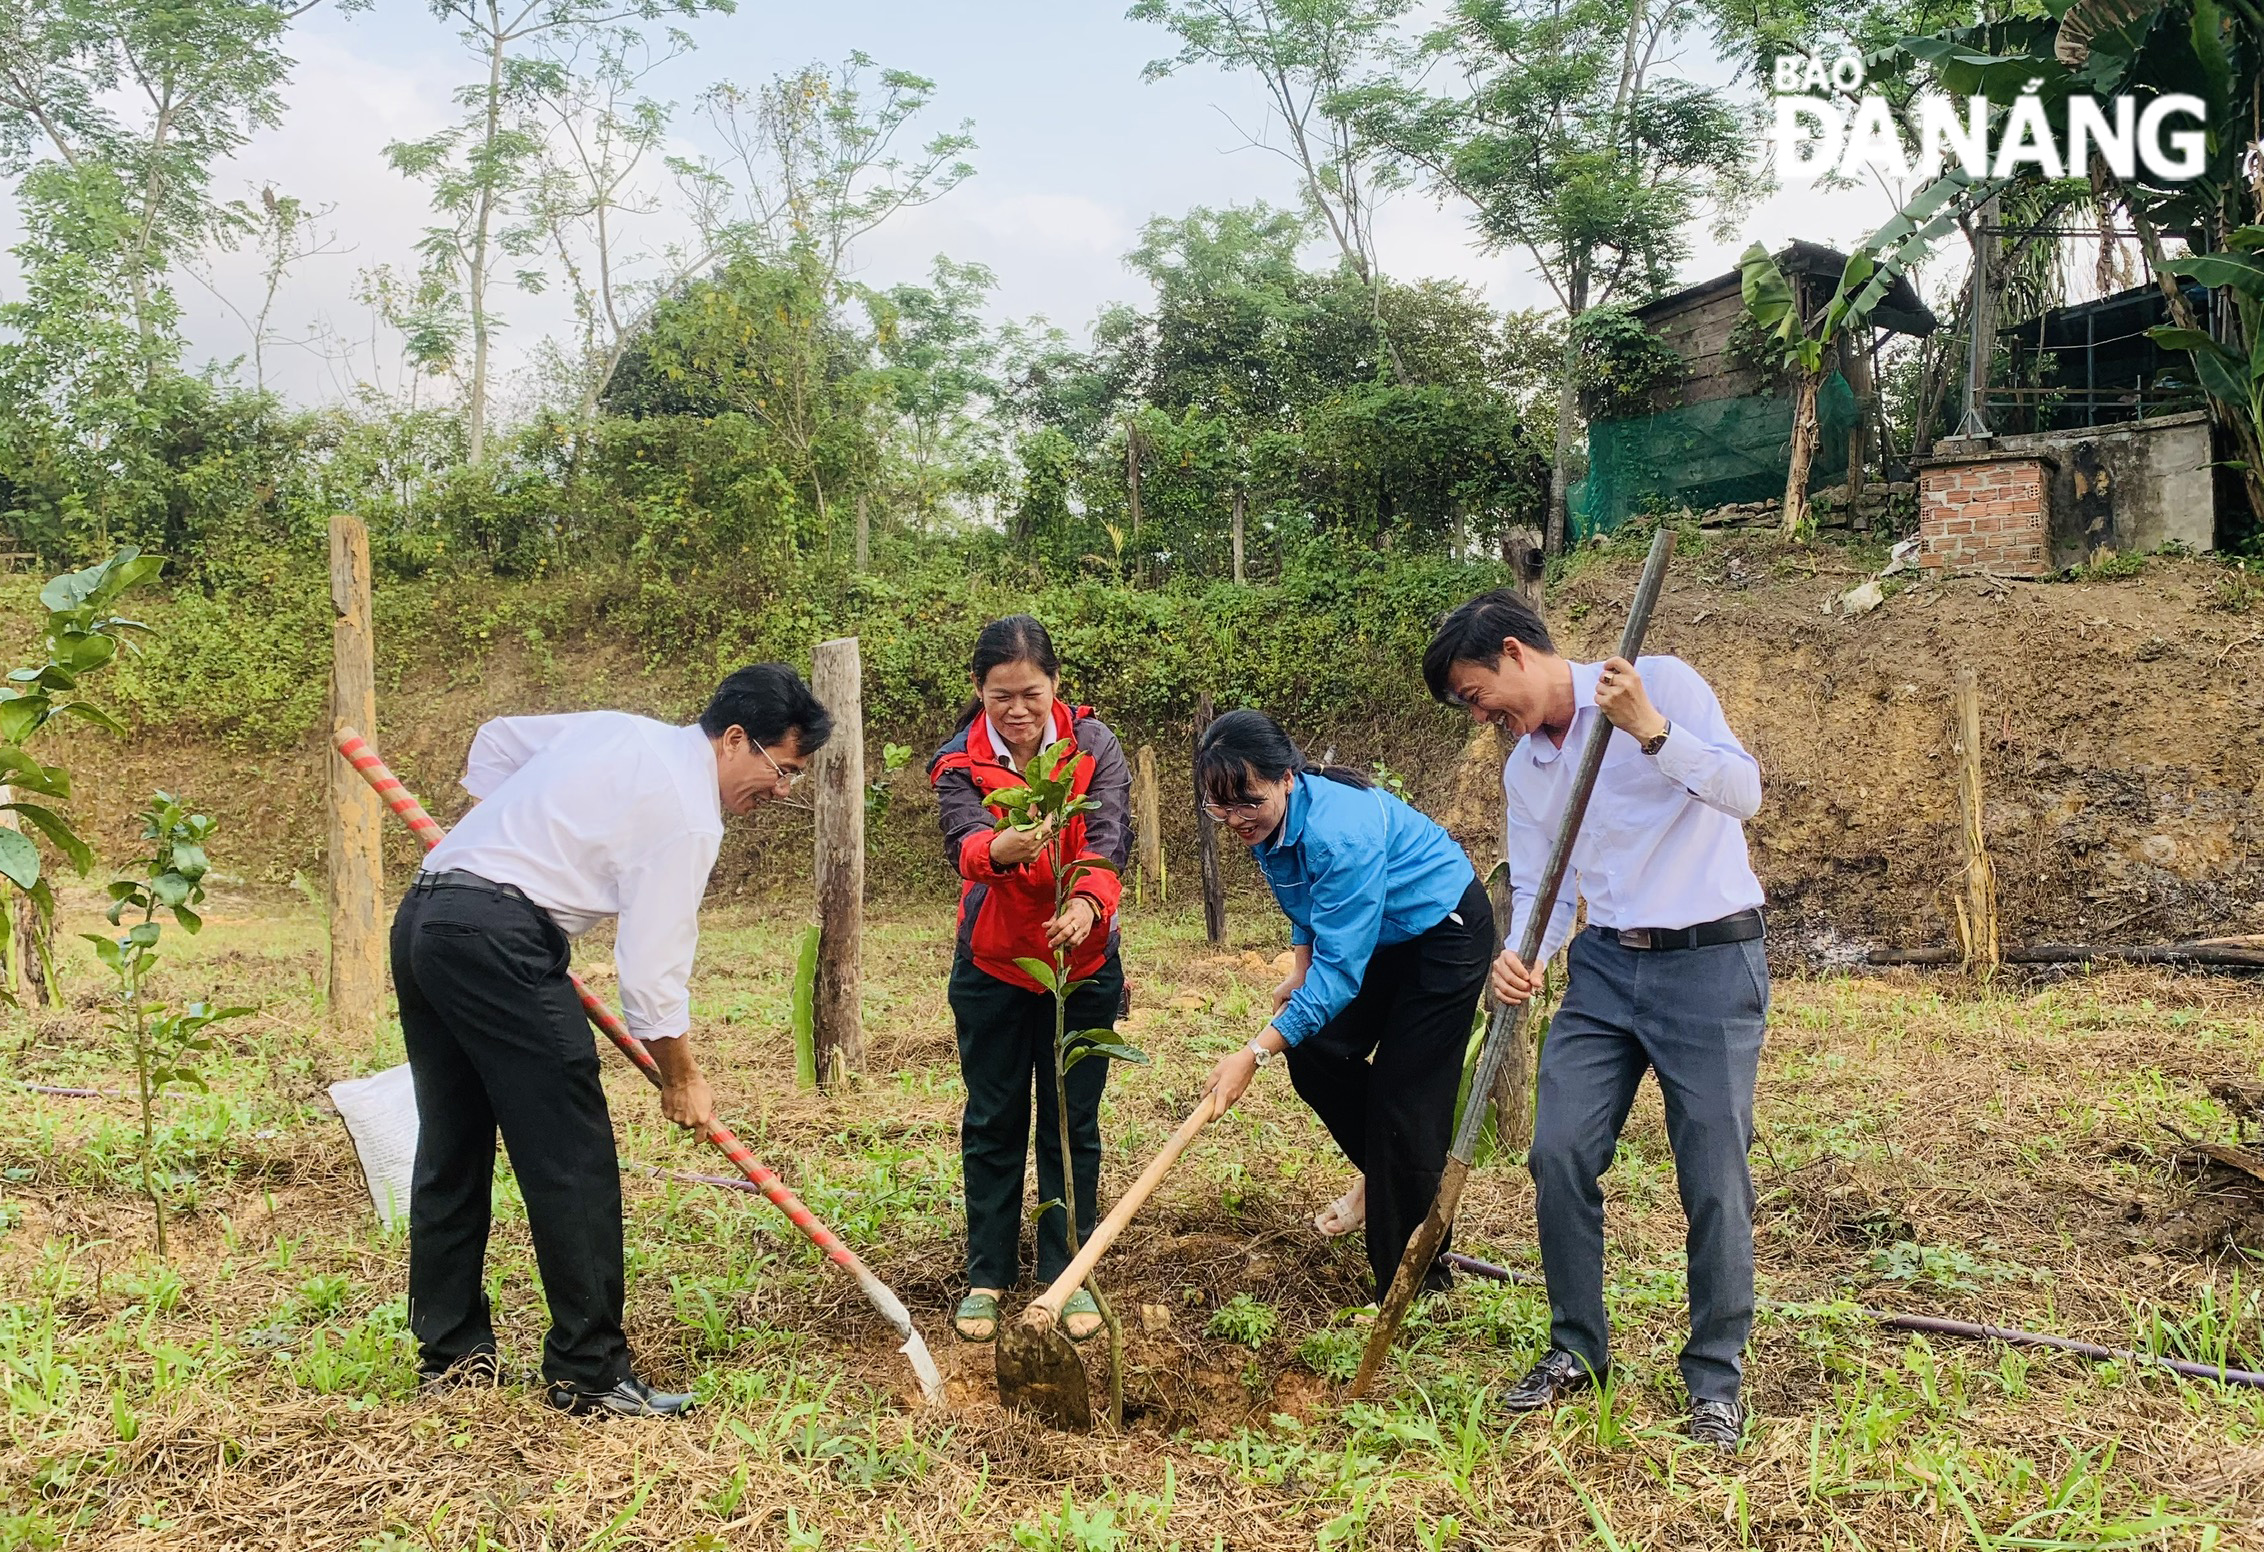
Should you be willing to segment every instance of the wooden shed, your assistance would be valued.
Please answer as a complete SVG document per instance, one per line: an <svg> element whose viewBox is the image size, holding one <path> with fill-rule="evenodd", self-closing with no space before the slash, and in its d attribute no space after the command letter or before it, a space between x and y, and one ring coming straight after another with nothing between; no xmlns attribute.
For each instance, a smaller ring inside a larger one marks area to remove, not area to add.
<svg viewBox="0 0 2264 1552"><path fill-rule="evenodd" d="M1684 288L1635 309L1634 316L1674 348L1689 365L1681 383L1659 392L1654 409L1782 391L1764 372L1734 359L1729 346L1745 315L1741 272L1734 271ZM1836 290L1847 256L1824 245L1795 240L1776 253L1777 263L1799 293L1803 317L1812 317L1824 307ZM1875 327L1919 337L1931 334L1938 324L1907 279L1899 276L1872 315ZM1846 372L1858 395L1866 394L1871 337L1861 330L1848 338ZM1860 367L1853 360L1858 353L1865 359Z"/></svg>

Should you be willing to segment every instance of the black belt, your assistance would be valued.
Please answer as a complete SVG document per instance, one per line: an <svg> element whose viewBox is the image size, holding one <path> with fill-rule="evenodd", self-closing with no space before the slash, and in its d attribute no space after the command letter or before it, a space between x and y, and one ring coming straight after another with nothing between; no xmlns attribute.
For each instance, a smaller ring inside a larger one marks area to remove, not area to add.
<svg viewBox="0 0 2264 1552"><path fill-rule="evenodd" d="M435 889L472 889L508 896L533 904L530 897L515 885L493 881L470 871L460 869L436 873L420 872L412 888L423 892Z"/></svg>
<svg viewBox="0 0 2264 1552"><path fill-rule="evenodd" d="M1689 949L1755 940L1764 937L1765 927L1763 913L1757 909L1749 909L1712 921L1681 928L1647 928L1621 929L1599 926L1589 929L1624 948L1649 951Z"/></svg>

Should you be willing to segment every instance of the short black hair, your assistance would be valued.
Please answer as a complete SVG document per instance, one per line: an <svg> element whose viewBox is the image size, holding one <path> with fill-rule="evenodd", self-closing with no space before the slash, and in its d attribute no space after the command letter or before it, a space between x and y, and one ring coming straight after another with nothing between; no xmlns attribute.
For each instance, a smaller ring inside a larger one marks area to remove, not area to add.
<svg viewBox="0 0 2264 1552"><path fill-rule="evenodd" d="M737 669L721 682L698 722L710 738L720 737L733 726L741 727L750 739L767 746L783 743L789 731L799 732L799 751L806 756L826 744L833 729L832 716L793 667L779 663L761 663Z"/></svg>
<svg viewBox="0 0 2264 1552"><path fill-rule="evenodd" d="M1504 640L1513 639L1544 652L1555 653L1554 641L1536 611L1512 591L1499 588L1472 599L1442 617L1423 658L1423 673L1430 693L1442 704L1453 700L1449 677L1454 663L1469 662L1490 670L1498 665Z"/></svg>

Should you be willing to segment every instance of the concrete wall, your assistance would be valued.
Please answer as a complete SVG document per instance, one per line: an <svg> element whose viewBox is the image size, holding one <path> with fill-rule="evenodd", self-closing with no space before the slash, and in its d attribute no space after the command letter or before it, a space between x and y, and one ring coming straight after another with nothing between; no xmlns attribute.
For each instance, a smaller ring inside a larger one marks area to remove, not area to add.
<svg viewBox="0 0 2264 1552"><path fill-rule="evenodd" d="M2113 425L2002 437L1995 444L2004 451L2047 451L2057 456L2057 469L2050 498L2051 564L2055 570L2084 562L2100 547L2123 552L2148 552L2174 541L2198 552L2214 548L2215 520L2210 426L2206 412L2196 411Z"/></svg>

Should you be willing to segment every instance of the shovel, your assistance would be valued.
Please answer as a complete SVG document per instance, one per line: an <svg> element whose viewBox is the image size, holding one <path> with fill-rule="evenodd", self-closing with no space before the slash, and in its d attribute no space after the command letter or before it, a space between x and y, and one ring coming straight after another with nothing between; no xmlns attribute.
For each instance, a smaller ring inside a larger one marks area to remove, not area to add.
<svg viewBox="0 0 2264 1552"><path fill-rule="evenodd" d="M945 1389L940 1370L900 1298L824 1224L818 1220L783 1181L757 1161L731 1129L718 1119L711 1119L705 1135L774 1206L778 1207L825 1256L851 1276L872 1306L904 1340L899 1348L915 1372L924 1402L933 1405L944 1399ZM409 827L429 852L446 834L353 727L340 725L333 740L339 752ZM661 1081L656 1063L644 1046L578 976L568 975L588 1018L658 1087Z"/></svg>
<svg viewBox="0 0 2264 1552"><path fill-rule="evenodd" d="M1088 1238L1068 1267L1029 1305L1018 1322L1000 1332L994 1357L997 1383L1002 1403L1037 1414L1052 1428L1088 1431L1094 1422L1089 1384L1081 1356L1058 1325L1061 1309L1192 1140L1219 1112L1215 1093L1207 1095Z"/></svg>

